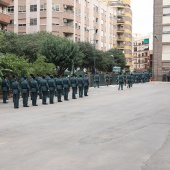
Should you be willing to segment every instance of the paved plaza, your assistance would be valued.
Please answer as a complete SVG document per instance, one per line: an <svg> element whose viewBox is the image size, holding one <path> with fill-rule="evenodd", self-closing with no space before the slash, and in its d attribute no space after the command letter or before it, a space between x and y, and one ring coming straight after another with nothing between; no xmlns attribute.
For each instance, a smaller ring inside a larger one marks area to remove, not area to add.
<svg viewBox="0 0 170 170"><path fill-rule="evenodd" d="M76 100L72 100L70 95L70 101L59 103L55 100L55 104L51 105L42 105L40 99L38 102L39 107L33 107L29 101L30 108L22 108L22 100L20 100L20 109L14 109L12 104L12 99L10 99L8 104L3 104L1 99L0 106L0 170L170 170L170 83L152 82L150 83L134 85L133 89L128 89L125 87L123 91L118 91L117 86L113 86L97 88L90 88L88 97L80 98Z"/></svg>

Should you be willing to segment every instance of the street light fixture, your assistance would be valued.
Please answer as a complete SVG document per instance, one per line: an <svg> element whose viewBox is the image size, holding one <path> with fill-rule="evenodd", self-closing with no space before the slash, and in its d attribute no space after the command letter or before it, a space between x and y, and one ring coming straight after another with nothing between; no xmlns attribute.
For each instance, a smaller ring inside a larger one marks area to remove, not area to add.
<svg viewBox="0 0 170 170"><path fill-rule="evenodd" d="M112 66L112 72L113 72L114 60L114 55L111 55L112 59L113 57Z"/></svg>

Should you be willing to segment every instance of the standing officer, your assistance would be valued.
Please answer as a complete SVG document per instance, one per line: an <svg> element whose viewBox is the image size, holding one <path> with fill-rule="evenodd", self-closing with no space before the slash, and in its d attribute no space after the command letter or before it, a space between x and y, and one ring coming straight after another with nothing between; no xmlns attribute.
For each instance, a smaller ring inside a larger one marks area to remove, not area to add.
<svg viewBox="0 0 170 170"><path fill-rule="evenodd" d="M98 89L99 87L100 78L98 73L96 73L96 75L94 77L94 89L97 85Z"/></svg>
<svg viewBox="0 0 170 170"><path fill-rule="evenodd" d="M24 77L24 79L21 83L21 90L23 101L23 107L29 107L28 104L29 91L30 89L29 84L27 80L27 77Z"/></svg>
<svg viewBox="0 0 170 170"><path fill-rule="evenodd" d="M82 98L83 96L83 90L84 82L81 74L78 79L78 83L79 91L79 98Z"/></svg>
<svg viewBox="0 0 170 170"><path fill-rule="evenodd" d="M87 92L88 94L89 81L87 74L85 74L84 81L84 96L88 96L88 95Z"/></svg>
<svg viewBox="0 0 170 170"><path fill-rule="evenodd" d="M47 100L48 86L47 79L46 81L45 76L43 76L41 81L40 82L40 88L42 95L42 103L43 105L47 105L46 99Z"/></svg>
<svg viewBox="0 0 170 170"><path fill-rule="evenodd" d="M129 88L130 90L131 86L131 80L132 82L131 78L131 75L129 74L127 74L127 88Z"/></svg>
<svg viewBox="0 0 170 170"><path fill-rule="evenodd" d="M68 78L67 79L67 75L65 75L64 79L63 77L63 81L64 95L64 100L67 101L68 101L68 95L70 86L70 82Z"/></svg>
<svg viewBox="0 0 170 170"><path fill-rule="evenodd" d="M106 86L108 86L110 77L109 77L108 73L106 73L105 78Z"/></svg>
<svg viewBox="0 0 170 170"><path fill-rule="evenodd" d="M121 90L123 90L124 76L123 77L122 72L118 77L118 82L119 86L118 90L120 90L121 87Z"/></svg>
<svg viewBox="0 0 170 170"><path fill-rule="evenodd" d="M48 79L49 92L50 104L54 104L54 95L56 88L55 82L53 77L51 74L49 81Z"/></svg>
<svg viewBox="0 0 170 170"><path fill-rule="evenodd" d="M70 82L72 89L72 99L77 99L76 96L77 80L75 76L75 75L74 73L70 80Z"/></svg>
<svg viewBox="0 0 170 170"><path fill-rule="evenodd" d="M38 84L38 87L40 87L40 82L42 79L42 75L37 74L36 80ZM42 99L42 94L40 90L39 93L39 99Z"/></svg>
<svg viewBox="0 0 170 170"><path fill-rule="evenodd" d="M56 79L56 86L57 92L58 102L62 102L61 99L63 88L63 82L61 77L58 77L57 81Z"/></svg>
<svg viewBox="0 0 170 170"><path fill-rule="evenodd" d="M14 108L19 108L19 99L20 89L19 84L16 78L15 78L12 84L12 92L13 96Z"/></svg>
<svg viewBox="0 0 170 170"><path fill-rule="evenodd" d="M6 102L7 98L9 89L9 86L8 81L6 76L3 76L2 85L3 99L3 103L7 103L7 100Z"/></svg>
<svg viewBox="0 0 170 170"><path fill-rule="evenodd" d="M123 76L122 74L124 81L124 82L125 87L127 83L126 79L127 81L127 76L125 72Z"/></svg>
<svg viewBox="0 0 170 170"><path fill-rule="evenodd" d="M38 84L35 77L34 76L32 77L33 79L30 83L31 96L32 100L32 106L38 106L37 103L37 95L39 90L38 85Z"/></svg>

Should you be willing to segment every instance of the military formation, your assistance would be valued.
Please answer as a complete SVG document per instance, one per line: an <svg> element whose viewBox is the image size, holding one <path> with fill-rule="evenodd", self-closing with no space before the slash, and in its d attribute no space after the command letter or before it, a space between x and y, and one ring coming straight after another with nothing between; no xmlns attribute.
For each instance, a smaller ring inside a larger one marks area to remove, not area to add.
<svg viewBox="0 0 170 170"><path fill-rule="evenodd" d="M47 74L49 75L43 76L39 75L35 76L31 74L29 79L26 77L22 77L19 82L18 78L14 76L10 82L7 76L4 76L2 81L3 103L7 103L9 90L11 89L12 91L13 98L14 108L19 108L19 103L20 95L22 96L23 100L23 107L29 107L28 102L29 98L29 96L32 102L32 106L38 106L37 103L37 98L42 99L42 103L43 105L47 105L48 104L47 100L49 97L49 104L54 104L54 98L57 97L58 101L58 102L62 102L62 96L64 96L64 101L69 101L68 96L71 88L72 90L72 99L77 99L76 96L77 92L79 92L79 98L83 98L83 96L88 96L89 80L89 79L86 73L84 77L81 74L78 78L74 73L69 79L67 75L66 75L62 77L57 76L53 77L54 76Z"/></svg>
<svg viewBox="0 0 170 170"><path fill-rule="evenodd" d="M22 96L23 100L23 107L29 107L28 103L29 96L32 102L32 106L38 106L37 103L37 98L41 99L43 105L47 105L48 103L47 101L49 97L49 104L54 104L54 98L57 97L58 102L62 102L62 95L65 101L69 101L68 96L71 88L72 92L72 99L77 99L76 94L78 93L80 99L84 96L88 96L89 83L89 79L87 74L83 77L81 74L78 78L77 75L73 74L70 78L66 75L62 77L53 76L48 74L45 76L39 75L35 76L31 74L29 79L26 77L22 77L19 81L14 75L11 81L9 81L8 77L4 76L3 78L2 85L3 99L3 103L7 103L9 90L12 89L14 108L19 108L19 103L20 95ZM147 72L138 73L122 73L118 75L117 75L116 79L118 86L118 90L123 90L123 89L125 85L128 89L132 88L134 83L145 83L150 81L152 75ZM96 87L100 88L100 77L98 73L97 72L94 76L94 88ZM105 75L105 85L108 86L111 81L112 77L107 73Z"/></svg>
<svg viewBox="0 0 170 170"><path fill-rule="evenodd" d="M152 75L147 72L142 72L138 73L133 73L135 74L127 73L121 74L117 76L117 82L119 86L118 85L118 90L121 90L119 89L123 90L123 87L126 86L128 87L126 88L130 88L128 89L132 88L134 83L144 83L149 82L152 76Z"/></svg>

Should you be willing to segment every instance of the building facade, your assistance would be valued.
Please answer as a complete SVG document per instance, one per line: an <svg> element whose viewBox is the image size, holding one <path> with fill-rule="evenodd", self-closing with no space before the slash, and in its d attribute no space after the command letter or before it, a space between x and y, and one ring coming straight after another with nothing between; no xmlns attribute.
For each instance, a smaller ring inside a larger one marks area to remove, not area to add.
<svg viewBox="0 0 170 170"><path fill-rule="evenodd" d="M102 0L100 1L104 1L116 11L116 16L115 16L117 21L116 28L116 35L114 39L115 43L114 47L118 48L120 50L125 54L127 64L126 62L126 64L127 68L132 69L132 16L131 5L131 1L129 0Z"/></svg>
<svg viewBox="0 0 170 170"><path fill-rule="evenodd" d="M152 69L153 53L153 34L145 35L147 36L142 36L138 34L133 34L133 58L132 63L133 67L133 71L141 71L139 72L146 71L151 71Z"/></svg>
<svg viewBox="0 0 170 170"><path fill-rule="evenodd" d="M154 39L153 44L154 42L153 51L153 57L154 55L153 62L153 76L155 80L162 80L162 76L164 72L169 72L170 68L170 1L168 0L154 0L154 16L153 35Z"/></svg>
<svg viewBox="0 0 170 170"><path fill-rule="evenodd" d="M8 15L8 11L7 7L9 6L10 2L10 0L0 0L0 30L6 30L7 28L7 26L10 22L10 16Z"/></svg>
<svg viewBox="0 0 170 170"><path fill-rule="evenodd" d="M11 0L10 7L9 5L8 11L11 17L10 24L8 27L8 31L12 31L16 33L23 34L32 33L40 31L45 31L50 32L56 36L65 37L74 41L86 41L95 44L96 48L104 51L112 48L114 44L113 37L116 33L114 28L116 21L114 18L114 9L108 6L103 2L100 2L97 0L44 0Z"/></svg>

